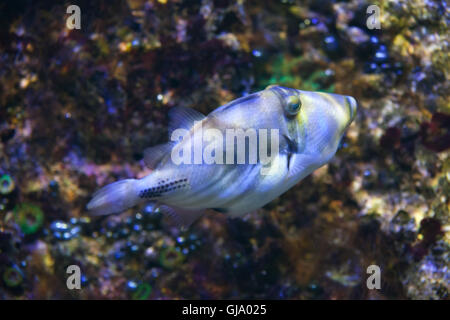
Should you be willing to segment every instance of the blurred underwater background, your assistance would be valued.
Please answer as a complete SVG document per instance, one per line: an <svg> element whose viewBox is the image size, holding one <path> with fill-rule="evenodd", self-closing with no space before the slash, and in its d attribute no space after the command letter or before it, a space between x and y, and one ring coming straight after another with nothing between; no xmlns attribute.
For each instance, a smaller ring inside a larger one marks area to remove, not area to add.
<svg viewBox="0 0 450 320"><path fill-rule="evenodd" d="M450 230L449 209L450 183L449 8L446 1L284 0L178 0L42 1L17 0L0 2L0 299L429 299L450 299ZM265 88L272 83L298 89L351 95L359 101L358 113L334 159L268 205L240 219L228 219L223 215L208 214L186 231L168 227L152 204L117 215L96 219L89 216L85 207L95 189L121 178L143 177L149 172L142 160L144 148L167 141L167 111L174 106L191 107L205 114L234 99ZM81 29L67 29L67 6L75 4L81 8ZM365 286L370 264L381 268L381 290L370 290ZM66 283L70 264L81 267L81 290L68 290ZM369 5L378 7L380 29L368 28Z"/></svg>

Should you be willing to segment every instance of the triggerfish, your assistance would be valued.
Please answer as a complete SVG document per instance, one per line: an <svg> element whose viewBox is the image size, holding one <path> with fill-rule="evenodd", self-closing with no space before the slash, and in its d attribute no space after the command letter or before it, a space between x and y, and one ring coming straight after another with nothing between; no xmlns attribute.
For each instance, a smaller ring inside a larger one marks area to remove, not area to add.
<svg viewBox="0 0 450 320"><path fill-rule="evenodd" d="M96 192L86 208L94 215L118 213L141 203L154 202L161 210L174 218L182 226L188 226L209 209L234 217L256 210L278 197L316 169L329 162L336 152L346 130L355 117L358 103L352 96L305 91L273 85L261 91L242 97L216 109L206 116L190 108L173 107L169 111L169 128L170 142L147 149L144 153L144 161L153 171L142 179L125 179L107 185Z"/></svg>

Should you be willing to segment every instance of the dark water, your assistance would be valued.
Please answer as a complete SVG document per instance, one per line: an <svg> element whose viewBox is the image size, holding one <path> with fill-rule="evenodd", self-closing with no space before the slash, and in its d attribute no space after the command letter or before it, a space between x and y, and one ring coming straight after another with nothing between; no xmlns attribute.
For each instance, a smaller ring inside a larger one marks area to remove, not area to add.
<svg viewBox="0 0 450 320"><path fill-rule="evenodd" d="M0 9L0 299L112 298L117 299L201 298L338 299L449 299L449 170L450 122L448 33L449 11L444 1L409 1L377 3L381 15L367 13L369 1L234 1L220 0L79 1L81 29L68 30L66 4L20 1L2 2ZM93 220L84 209L92 193L101 186L119 179L144 176L148 172L142 160L144 148L166 141L168 109L175 106L191 107L206 114L220 105L275 83L292 88L352 95L359 101L359 111L334 160L263 208L240 219L227 219L221 214L208 214L186 231L171 228L152 206L131 209L118 215ZM80 266L82 290L69 290L66 285L68 265ZM378 266L381 272L380 289L369 290L366 283L370 265Z"/></svg>

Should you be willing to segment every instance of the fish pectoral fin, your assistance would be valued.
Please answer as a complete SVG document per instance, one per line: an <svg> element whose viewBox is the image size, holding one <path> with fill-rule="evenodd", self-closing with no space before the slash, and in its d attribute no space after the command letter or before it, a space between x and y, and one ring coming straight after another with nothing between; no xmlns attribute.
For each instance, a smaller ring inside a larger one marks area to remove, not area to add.
<svg viewBox="0 0 450 320"><path fill-rule="evenodd" d="M168 111L169 117L169 123L168 128L169 134L169 138L174 130L179 129L184 129L189 130L193 126L196 121L201 121L207 117L199 112L193 109L185 107L173 107Z"/></svg>
<svg viewBox="0 0 450 320"><path fill-rule="evenodd" d="M160 205L159 208L162 213L168 217L174 222L177 227L187 229L206 212L203 210L192 210L186 209L170 206L164 205Z"/></svg>
<svg viewBox="0 0 450 320"><path fill-rule="evenodd" d="M155 170L157 167L161 162L165 155L170 154L172 149L173 145L172 143L165 143L167 144L162 144L151 147L148 148L144 150L144 161L145 163L150 169Z"/></svg>

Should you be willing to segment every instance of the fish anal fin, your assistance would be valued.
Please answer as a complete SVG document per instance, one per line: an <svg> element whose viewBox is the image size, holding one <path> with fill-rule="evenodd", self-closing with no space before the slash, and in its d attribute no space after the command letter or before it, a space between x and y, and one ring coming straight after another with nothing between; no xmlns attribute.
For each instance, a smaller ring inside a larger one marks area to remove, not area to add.
<svg viewBox="0 0 450 320"><path fill-rule="evenodd" d="M144 161L147 166L152 170L156 169L161 162L164 157L168 154L170 154L173 146L171 143L165 143L167 144L162 144L151 147L148 148L144 150Z"/></svg>
<svg viewBox="0 0 450 320"><path fill-rule="evenodd" d="M184 129L189 130L193 126L196 121L201 121L205 119L205 115L193 109L185 107L173 107L168 111L169 117L169 124L168 128L169 134L169 138L173 131L177 129Z"/></svg>
<svg viewBox="0 0 450 320"><path fill-rule="evenodd" d="M159 208L162 213L168 217L174 222L176 226L182 229L187 229L206 212L203 210L192 210L186 209L170 206L164 205L160 205Z"/></svg>

